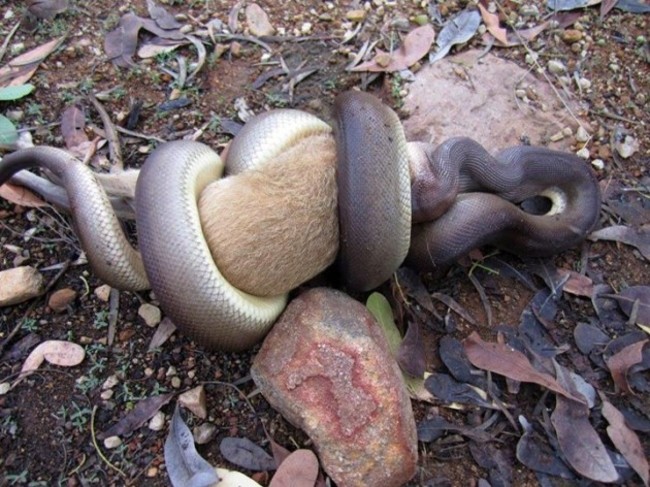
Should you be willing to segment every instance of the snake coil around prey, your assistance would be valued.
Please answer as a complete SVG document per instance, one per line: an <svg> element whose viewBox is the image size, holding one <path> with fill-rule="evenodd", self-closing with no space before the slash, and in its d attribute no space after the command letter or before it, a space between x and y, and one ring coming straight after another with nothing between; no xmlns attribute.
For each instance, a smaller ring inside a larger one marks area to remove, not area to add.
<svg viewBox="0 0 650 487"><path fill-rule="evenodd" d="M5 156L0 163L0 185L22 169L39 166L51 171L66 191L79 240L96 275L115 288L136 291L151 288L164 311L181 330L203 347L235 351L246 349L262 339L286 305L288 292L335 263L346 288L364 292L383 284L403 262L419 271L444 269L471 250L487 243L521 255L546 256L578 245L597 221L601 204L597 180L588 165L574 155L537 147L511 147L493 157L478 143L466 137L451 138L436 147L422 142L407 142L397 114L370 94L353 91L338 95L334 105L335 130L317 117L298 110L274 110L253 118L232 141L224 163L212 149L198 142L179 141L162 144L148 158L136 181L135 200L139 253L130 245L111 206L111 202L94 173L63 150L50 147L24 149ZM540 197L548 203L542 212L530 213L524 203Z"/></svg>

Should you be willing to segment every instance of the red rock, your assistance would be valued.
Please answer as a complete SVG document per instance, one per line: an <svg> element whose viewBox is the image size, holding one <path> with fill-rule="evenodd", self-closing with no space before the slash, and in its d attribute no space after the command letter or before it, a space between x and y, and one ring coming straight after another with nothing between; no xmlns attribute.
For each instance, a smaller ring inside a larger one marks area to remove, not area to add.
<svg viewBox="0 0 650 487"><path fill-rule="evenodd" d="M292 301L267 337L253 364L251 372L253 379L270 404L289 421L306 432L315 444L324 470L340 486L400 486L414 476L417 460L417 439L412 409L399 367L391 355L382 330L364 306L341 292L329 289L312 289Z"/></svg>
<svg viewBox="0 0 650 487"><path fill-rule="evenodd" d="M65 311L70 304L76 299L77 293L72 289L68 288L64 288L56 291L51 294L48 300L48 306L55 312L59 313Z"/></svg>

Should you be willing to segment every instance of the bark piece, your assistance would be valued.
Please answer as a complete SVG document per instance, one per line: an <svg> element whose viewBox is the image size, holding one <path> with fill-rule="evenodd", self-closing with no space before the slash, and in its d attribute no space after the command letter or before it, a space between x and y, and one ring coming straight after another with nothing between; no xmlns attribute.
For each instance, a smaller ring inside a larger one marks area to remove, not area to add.
<svg viewBox="0 0 650 487"><path fill-rule="evenodd" d="M270 404L292 423L306 432L314 442L324 469L338 485L355 486L380 485L385 487L402 485L414 475L417 461L416 429L410 402L398 365L392 357L382 331L365 307L343 293L329 289L312 289L292 301L265 341L253 364L251 375Z"/></svg>

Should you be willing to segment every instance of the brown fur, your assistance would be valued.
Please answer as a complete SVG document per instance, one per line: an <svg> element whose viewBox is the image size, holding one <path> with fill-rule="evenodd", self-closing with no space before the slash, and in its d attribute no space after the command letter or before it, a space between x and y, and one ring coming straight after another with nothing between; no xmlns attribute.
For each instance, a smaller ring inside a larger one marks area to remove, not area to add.
<svg viewBox="0 0 650 487"><path fill-rule="evenodd" d="M201 194L199 207L204 233L218 267L229 282L241 290L260 296L270 296L287 292L320 272L332 263L336 256L339 237L335 175L336 157L335 143L331 135L315 135L303 140L259 169L222 179L209 185Z"/></svg>

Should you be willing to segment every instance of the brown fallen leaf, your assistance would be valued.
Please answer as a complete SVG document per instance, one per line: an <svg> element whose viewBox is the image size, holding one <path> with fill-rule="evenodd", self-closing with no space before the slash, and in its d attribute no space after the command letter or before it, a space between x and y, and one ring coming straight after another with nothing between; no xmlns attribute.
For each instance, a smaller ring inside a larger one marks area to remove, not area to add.
<svg viewBox="0 0 650 487"><path fill-rule="evenodd" d="M62 42L64 37L54 39L18 56L11 60L4 66L0 70L0 87L13 86L19 86L25 84L33 75L42 61L57 48Z"/></svg>
<svg viewBox="0 0 650 487"><path fill-rule="evenodd" d="M277 471L270 482L269 487L313 487L317 479L319 470L319 463L317 457L311 450L305 449L299 449L290 454L280 465Z"/></svg>
<svg viewBox="0 0 650 487"><path fill-rule="evenodd" d="M429 52L435 38L435 33L433 27L429 24L417 28L408 33L404 39L402 45L392 53L388 53L377 49L377 53L373 59L350 69L350 71L389 72L399 71L408 68L417 62Z"/></svg>
<svg viewBox="0 0 650 487"><path fill-rule="evenodd" d="M479 3L478 6L482 17L486 27L488 31L499 42L506 47L508 44L507 31L500 26L499 18L497 14L490 13L484 6Z"/></svg>
<svg viewBox="0 0 650 487"><path fill-rule="evenodd" d="M125 435L130 433L141 426L158 412L162 406L166 405L174 396L176 392L169 393L150 397L139 401L133 410L132 410L113 425L103 432L98 435L98 439L103 439L108 437Z"/></svg>
<svg viewBox="0 0 650 487"><path fill-rule="evenodd" d="M606 362L617 389L629 394L634 394L628 383L627 376L628 370L633 366L642 361L642 354L643 348L650 340L646 339L634 343L624 348L617 353L607 359Z"/></svg>
<svg viewBox="0 0 650 487"><path fill-rule="evenodd" d="M23 364L20 374L17 380L12 385L12 389L26 377L38 369L44 361L54 365L69 367L75 366L81 363L85 357L85 352L84 348L77 344L68 341L48 340L38 345L28 356Z"/></svg>
<svg viewBox="0 0 650 487"><path fill-rule="evenodd" d="M564 283L562 289L563 291L574 295L587 297L591 298L593 294L593 282L590 278L572 270L560 268L556 269L556 271Z"/></svg>
<svg viewBox="0 0 650 487"><path fill-rule="evenodd" d="M52 19L59 13L65 12L69 7L69 0L30 0L28 8L29 13L40 19Z"/></svg>
<svg viewBox="0 0 650 487"><path fill-rule="evenodd" d="M600 19L602 20L614 7L618 1L619 0L603 0L600 7Z"/></svg>
<svg viewBox="0 0 650 487"><path fill-rule="evenodd" d="M426 368L424 343L422 339L418 323L414 321L409 323L408 328L404 337L400 344L395 357L402 371L415 378L422 378Z"/></svg>
<svg viewBox="0 0 650 487"><path fill-rule="evenodd" d="M601 439L589 421L589 408L585 403L572 400L559 395L556 398L556 407L551 416L551 422L555 430L559 447L566 460L578 473L590 479L601 482L614 482L619 478L618 474ZM567 390L575 390L570 377L566 370L556 366L557 379L558 383Z"/></svg>
<svg viewBox="0 0 650 487"><path fill-rule="evenodd" d="M79 105L74 104L65 109L61 117L61 130L67 149L82 160L85 156L90 142L85 132L85 113Z"/></svg>
<svg viewBox="0 0 650 487"><path fill-rule="evenodd" d="M602 402L602 413L609 423L606 431L612 442L630 465L642 479L645 487L648 487L650 480L650 476L648 460L645 455L643 447L636 433L626 425L625 419L622 413L608 401L603 393L599 392Z"/></svg>
<svg viewBox="0 0 650 487"><path fill-rule="evenodd" d="M579 402L583 402L582 398L573 395L559 384L552 376L540 372L535 369L524 354L504 344L484 342L477 333L473 333L463 341L465 352L471 363L476 367L496 373L520 382L535 383L567 398Z"/></svg>
<svg viewBox="0 0 650 487"><path fill-rule="evenodd" d="M179 29L183 25L177 21L173 15L169 13L166 9L152 0L147 0L147 8L150 16L156 23L160 28L165 29Z"/></svg>
<svg viewBox="0 0 650 487"><path fill-rule="evenodd" d="M641 253L645 259L650 260L650 224L646 224L637 228L633 228L622 225L612 226L593 232L588 236L589 240L595 241L602 240L615 241L636 247Z"/></svg>
<svg viewBox="0 0 650 487"><path fill-rule="evenodd" d="M40 207L47 206L48 204L31 191L23 187L9 183L4 183L0 188L0 197L17 205L27 207L31 207L35 208Z"/></svg>
<svg viewBox="0 0 650 487"><path fill-rule="evenodd" d="M609 297L617 301L620 307L625 314L630 318L635 312L634 320L637 324L646 325L650 325L650 286L630 286L616 295L605 295L605 297Z"/></svg>

